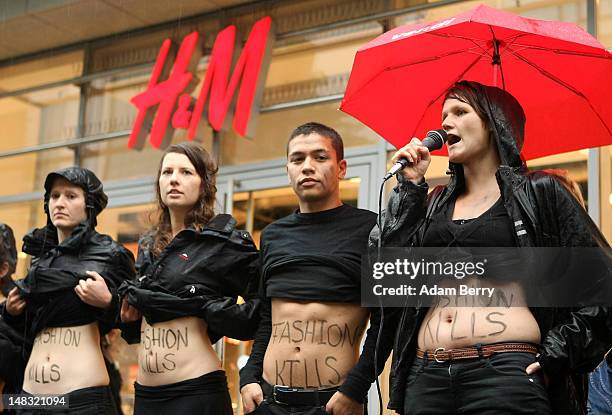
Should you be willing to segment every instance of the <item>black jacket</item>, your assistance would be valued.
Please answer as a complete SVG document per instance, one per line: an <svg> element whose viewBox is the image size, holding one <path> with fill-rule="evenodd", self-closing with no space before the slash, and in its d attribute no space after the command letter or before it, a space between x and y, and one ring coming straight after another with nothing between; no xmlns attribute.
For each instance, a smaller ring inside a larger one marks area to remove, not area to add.
<svg viewBox="0 0 612 415"><path fill-rule="evenodd" d="M483 87L481 91L484 106L495 123L493 131L500 154L501 164L496 175L505 208L514 226L516 245L520 247L605 247L602 251L603 260L610 264L609 246L603 236L574 196L554 177L548 175L528 176L520 159L518 147L514 138L516 134L522 134L522 121L513 119L513 113L504 102L504 97L491 88ZM583 307L579 308L531 308L542 335L541 352L537 358L550 379L549 395L554 414L586 414L586 373L595 368L612 342L611 307ZM448 185L436 187L428 196L427 184L417 185L399 178L399 183L392 193L382 220L382 241L384 246L420 246L433 214L441 209L461 191L464 183L461 166L451 164L452 176ZM408 371L415 357L418 331L428 310L424 307L404 309L398 322L390 378L390 408L402 414ZM606 274L597 278L609 299L609 286L612 277L609 265ZM375 246L380 235L376 229L371 234L371 244Z"/></svg>
<svg viewBox="0 0 612 415"><path fill-rule="evenodd" d="M21 387L23 382L23 376L26 365L21 352L23 343L23 337L15 330L0 318L0 381L5 381L5 386L3 390L3 394L17 394L21 391ZM0 310L4 310L5 302L0 303Z"/></svg>
<svg viewBox="0 0 612 415"><path fill-rule="evenodd" d="M120 295L141 312L149 324L166 321L187 316L201 317L207 322L210 340L214 343L222 336L243 340L252 339L258 325L260 301L257 297L257 286L259 271L259 254L248 232L235 229L236 221L229 215L224 214L215 216L200 232L190 228L179 232L157 258L153 257L150 248L152 241L151 235L141 238L137 262L138 281L126 281L120 289ZM122 330L122 336L130 343L140 342L140 322L127 323ZM237 296L242 296L246 301L241 304L237 304Z"/></svg>
<svg viewBox="0 0 612 415"><path fill-rule="evenodd" d="M134 261L131 253L106 235L101 235L84 223L77 227L71 236L58 245L56 233L47 228L37 229L24 237L24 252L32 255L43 254L34 258L32 265L25 279L16 282L21 295L27 302L26 312L16 319L4 311L3 317L6 321L26 333L26 345L30 346L36 335L45 328L75 326L100 321L100 333L105 333L117 325L119 313L119 300L116 289L124 280L134 278ZM103 277L113 297L110 307L104 310L83 303L78 297L74 290L80 279L87 279L86 271L96 271ZM44 251L30 251L31 243L36 246L44 247Z"/></svg>

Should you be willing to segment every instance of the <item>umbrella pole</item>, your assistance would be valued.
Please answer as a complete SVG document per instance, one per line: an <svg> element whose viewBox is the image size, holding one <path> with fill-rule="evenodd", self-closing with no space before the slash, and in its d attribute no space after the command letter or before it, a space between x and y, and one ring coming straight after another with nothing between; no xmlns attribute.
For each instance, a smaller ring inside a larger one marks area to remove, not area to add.
<svg viewBox="0 0 612 415"><path fill-rule="evenodd" d="M502 85L502 89L506 90L505 82L499 49L500 41L496 39L494 34L492 31L493 37L493 42L494 52L492 57L493 75L493 83L495 87L498 87L498 70L501 75Z"/></svg>

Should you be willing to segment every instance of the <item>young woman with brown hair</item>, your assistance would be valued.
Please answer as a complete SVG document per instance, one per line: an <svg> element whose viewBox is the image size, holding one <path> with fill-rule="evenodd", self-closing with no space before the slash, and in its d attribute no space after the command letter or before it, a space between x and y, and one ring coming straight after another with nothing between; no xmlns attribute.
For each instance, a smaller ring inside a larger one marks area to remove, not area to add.
<svg viewBox="0 0 612 415"><path fill-rule="evenodd" d="M138 326L124 329L123 336L131 342L140 342L137 381L135 385L135 414L173 414L182 413L228 415L233 413L222 364L212 345L223 335L243 340L252 338L258 322L258 302L255 298L258 272L258 252L249 234L235 229L236 221L228 214L215 215L213 209L216 195L215 178L217 168L208 153L199 145L192 143L182 143L169 147L163 155L157 175L156 193L158 218L157 223L140 241L137 263L138 281L124 284L120 291L124 298L122 308L122 319L127 322L135 321ZM237 305L237 296L245 297L246 302Z"/></svg>

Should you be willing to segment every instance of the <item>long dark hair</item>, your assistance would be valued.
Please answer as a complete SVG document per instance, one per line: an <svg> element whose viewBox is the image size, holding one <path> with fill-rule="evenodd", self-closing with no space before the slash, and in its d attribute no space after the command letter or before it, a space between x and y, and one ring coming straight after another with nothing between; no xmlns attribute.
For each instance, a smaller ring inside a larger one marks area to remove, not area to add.
<svg viewBox="0 0 612 415"><path fill-rule="evenodd" d="M214 206L216 194L216 174L218 170L216 163L205 149L196 143L184 142L172 145L164 152L159 164L155 183L157 207L154 213L157 219L150 233L151 251L156 257L172 239L172 230L169 209L163 203L159 187L159 181L165 156L170 153L184 154L192 164L201 179L200 194L197 202L185 218L185 226L200 229L204 227L214 215Z"/></svg>

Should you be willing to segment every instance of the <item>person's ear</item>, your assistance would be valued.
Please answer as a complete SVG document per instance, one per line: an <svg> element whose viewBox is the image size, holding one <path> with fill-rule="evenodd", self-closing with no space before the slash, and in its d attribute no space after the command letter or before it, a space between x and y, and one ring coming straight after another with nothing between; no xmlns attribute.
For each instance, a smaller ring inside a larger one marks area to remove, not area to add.
<svg viewBox="0 0 612 415"><path fill-rule="evenodd" d="M347 168L347 164L346 160L342 159L338 164L339 168L338 178L341 180L345 178Z"/></svg>

